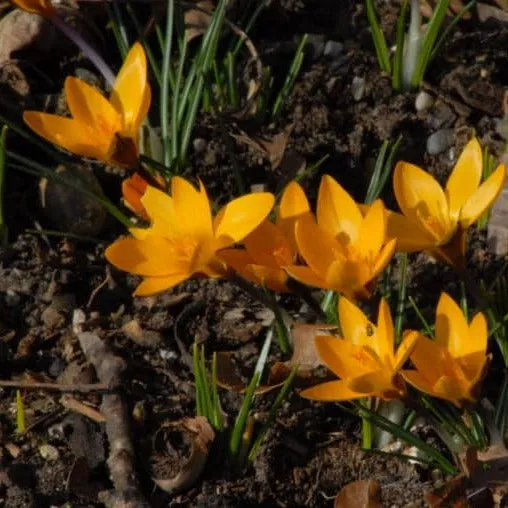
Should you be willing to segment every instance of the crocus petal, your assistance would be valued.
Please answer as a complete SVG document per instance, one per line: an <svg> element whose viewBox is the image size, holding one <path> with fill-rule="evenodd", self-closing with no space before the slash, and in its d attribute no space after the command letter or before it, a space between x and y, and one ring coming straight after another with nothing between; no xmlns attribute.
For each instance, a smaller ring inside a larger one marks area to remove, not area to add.
<svg viewBox="0 0 508 508"><path fill-rule="evenodd" d="M199 192L191 183L180 177L176 176L171 179L171 194L176 215L178 218L178 226L180 234L201 240L212 239L213 235L212 218L209 201L206 190L201 182Z"/></svg>
<svg viewBox="0 0 508 508"><path fill-rule="evenodd" d="M435 395L433 381L428 379L422 372L415 370L402 370L401 374L406 381L415 388L420 391L427 394L431 395Z"/></svg>
<svg viewBox="0 0 508 508"><path fill-rule="evenodd" d="M320 227L326 231L331 235L340 239L346 245L351 241L355 241L358 237L363 218L358 206L351 196L329 175L324 175L321 181L318 195L317 210L317 221Z"/></svg>
<svg viewBox="0 0 508 508"><path fill-rule="evenodd" d="M374 266L371 271L371 275L369 281L377 277L377 276L383 272L390 262L395 254L396 248L398 244L398 240L391 240L383 247L376 260ZM366 284L368 281L365 281Z"/></svg>
<svg viewBox="0 0 508 508"><path fill-rule="evenodd" d="M108 139L103 143L97 144L94 139L90 139L87 126L81 124L74 119L66 118L55 115L33 111L25 111L23 115L24 122L37 134L48 141L65 149L72 153L101 160L106 158L109 148Z"/></svg>
<svg viewBox="0 0 508 508"><path fill-rule="evenodd" d="M445 242L453 231L455 225L450 222L447 199L443 190L439 184L432 176L415 165L404 162L400 162L395 166L393 181L395 195L400 208L404 215L412 221L417 223L438 243Z"/></svg>
<svg viewBox="0 0 508 508"><path fill-rule="evenodd" d="M449 177L445 188L445 192L448 202L450 215L456 223L458 221L461 209L468 199L477 189L480 184L482 173L483 159L481 146L476 138L472 138L468 143L462 152L452 172Z"/></svg>
<svg viewBox="0 0 508 508"><path fill-rule="evenodd" d="M454 359L461 356L472 350L466 344L469 340L469 328L464 315L461 309L457 304L448 294L443 292L440 297L436 311L435 338L435 343L447 350Z"/></svg>
<svg viewBox="0 0 508 508"><path fill-rule="evenodd" d="M426 250L436 244L435 240L421 226L419 222L416 222L398 213L390 211L386 211L387 224L386 235L389 238L395 238L397 241L397 250L400 252L416 252Z"/></svg>
<svg viewBox="0 0 508 508"><path fill-rule="evenodd" d="M235 199L223 207L216 216L213 222L213 228L217 242L217 248L224 248L241 241L258 226L269 214L274 204L274 196L270 193L252 193Z"/></svg>
<svg viewBox="0 0 508 508"><path fill-rule="evenodd" d="M148 184L138 173L134 173L132 176L123 180L121 185L122 195L124 200L131 210L140 215L146 217L146 213L141 202L141 198L145 192Z"/></svg>
<svg viewBox="0 0 508 508"><path fill-rule="evenodd" d="M107 248L105 252L105 256L108 261L119 269L133 274L158 277L172 275L176 273L184 273L189 271L190 259L182 256L172 255L171 249L171 245L166 239L156 235L150 235L143 240L139 240L135 238L122 238L116 241Z"/></svg>
<svg viewBox="0 0 508 508"><path fill-rule="evenodd" d="M460 273L466 269L466 261L465 257L467 245L467 230L463 230L460 224L455 233L452 237L449 242L439 247L429 249L429 254L436 259L450 266Z"/></svg>
<svg viewBox="0 0 508 508"><path fill-rule="evenodd" d="M134 137L139 127L140 117L140 112L143 108L147 109L146 99L149 97L146 92L147 82L147 65L145 52L143 46L137 41L130 49L122 66L116 78L110 97L110 101L112 105L123 117L123 127L122 134Z"/></svg>
<svg viewBox="0 0 508 508"><path fill-rule="evenodd" d="M254 264L249 266L249 271L253 274L253 278L260 282L257 283L263 284L270 290L281 293L289 291L286 284L288 279L287 273L281 268L273 268Z"/></svg>
<svg viewBox="0 0 508 508"><path fill-rule="evenodd" d="M327 284L325 280L308 267L304 266L294 265L284 267L285 271L290 277L303 284L324 289L332 289Z"/></svg>
<svg viewBox="0 0 508 508"><path fill-rule="evenodd" d="M443 376L433 385L434 396L450 401L458 407L461 407L464 401L470 400L471 395L470 392L470 384L460 379L453 377Z"/></svg>
<svg viewBox="0 0 508 508"><path fill-rule="evenodd" d="M134 292L134 296L147 296L157 294L173 287L190 277L188 273L180 273L169 276L161 277L147 277L139 284Z"/></svg>
<svg viewBox="0 0 508 508"><path fill-rule="evenodd" d="M457 359L458 362L464 374L466 379L473 385L477 383L482 377L489 358L485 351L478 351Z"/></svg>
<svg viewBox="0 0 508 508"><path fill-rule="evenodd" d="M466 340L467 344L463 348L464 354L480 352L486 355L488 339L488 328L486 319L483 313L477 313L473 318L469 326L469 338Z"/></svg>
<svg viewBox="0 0 508 508"><path fill-rule="evenodd" d="M148 185L142 198L141 202L148 216L153 223L152 226L153 232L169 237L173 237L181 234L179 222L179 217L177 216L173 200L168 194L152 186Z"/></svg>
<svg viewBox="0 0 508 508"><path fill-rule="evenodd" d="M386 239L386 224L385 209L382 200L376 200L369 209L363 220L359 229L358 237L354 243L354 249L358 252L359 256L371 262L377 257Z"/></svg>
<svg viewBox="0 0 508 508"><path fill-rule="evenodd" d="M376 338L374 342L375 344L375 349L382 363L388 367L392 368L394 363L394 331L393 322L390 309L386 300L382 298L379 305Z"/></svg>
<svg viewBox="0 0 508 508"><path fill-rule="evenodd" d="M315 346L320 358L326 365L336 376L344 379L360 375L374 370L378 370L380 366L373 352L365 347L337 337L329 336L315 336Z"/></svg>
<svg viewBox="0 0 508 508"><path fill-rule="evenodd" d="M393 368L393 372L398 372L402 367L412 353L421 335L415 331L406 331L403 336L403 338L397 349L395 357L395 362Z"/></svg>
<svg viewBox="0 0 508 508"><path fill-rule="evenodd" d="M460 224L465 229L471 225L487 210L491 207L501 192L506 178L506 170L504 164L500 164L497 168L480 186L469 198L465 203L460 212Z"/></svg>
<svg viewBox="0 0 508 508"><path fill-rule="evenodd" d="M355 345L369 347L378 354L377 343L377 327L366 316L360 308L347 298L339 297L338 309L340 326L345 340Z"/></svg>
<svg viewBox="0 0 508 508"><path fill-rule="evenodd" d="M313 400L328 401L328 402L335 401L345 401L373 395L373 393L365 394L367 393L359 393L349 388L347 383L343 380L336 380L334 381L326 382L307 389L299 393L301 397Z"/></svg>
<svg viewBox="0 0 508 508"><path fill-rule="evenodd" d="M297 254L297 245L295 235L295 229L296 221L302 217L311 215L309 204L303 189L297 182L292 181L285 189L282 195L277 215L276 224L284 233L293 254Z"/></svg>
<svg viewBox="0 0 508 508"><path fill-rule="evenodd" d="M397 384L394 383L393 376L385 369L382 369L346 380L347 384L352 391L363 393L367 396L374 394L384 399L390 399L402 397L405 392L403 383Z"/></svg>
<svg viewBox="0 0 508 508"><path fill-rule="evenodd" d="M55 9L52 4L50 0L11 0L14 4L23 10L31 13L38 14L48 19L52 17L55 13Z"/></svg>
<svg viewBox="0 0 508 508"><path fill-rule="evenodd" d="M65 93L69 109L74 119L83 124L90 126L98 139L103 138L112 140L117 132L121 130L121 122L120 115L111 104L96 88L77 78L71 77L67 77L65 81Z"/></svg>
<svg viewBox="0 0 508 508"><path fill-rule="evenodd" d="M278 269L281 266L292 264L293 260L293 253L289 244L282 230L277 226L268 220L264 220L256 229L246 236L243 242L247 250L254 260L256 264Z"/></svg>
<svg viewBox="0 0 508 508"><path fill-rule="evenodd" d="M434 384L448 369L449 365L452 360L448 352L433 341L421 335L420 335L410 355L411 360L419 372L427 379L429 383Z"/></svg>
<svg viewBox="0 0 508 508"><path fill-rule="evenodd" d="M302 220L297 223L295 230L298 249L301 255L311 269L322 277L325 278L331 264L335 261L339 247L338 243L329 232L322 229L312 220Z"/></svg>

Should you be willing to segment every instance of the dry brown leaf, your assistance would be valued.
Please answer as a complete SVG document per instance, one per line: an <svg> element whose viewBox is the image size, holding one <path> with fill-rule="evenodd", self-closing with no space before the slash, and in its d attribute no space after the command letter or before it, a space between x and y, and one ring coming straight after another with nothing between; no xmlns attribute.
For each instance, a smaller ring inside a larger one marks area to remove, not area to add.
<svg viewBox="0 0 508 508"><path fill-rule="evenodd" d="M477 12L480 22L486 22L488 19L492 18L504 23L508 23L508 12L507 8L501 9L485 3L477 3Z"/></svg>
<svg viewBox="0 0 508 508"><path fill-rule="evenodd" d="M170 427L172 431L184 433L191 444L191 451L188 459L182 466L180 471L173 478L153 479L156 485L167 493L173 493L185 490L193 486L201 474L206 464L209 452L215 438L215 434L206 417L199 416L194 418L187 418L177 422L172 422L165 425L165 427Z"/></svg>
<svg viewBox="0 0 508 508"><path fill-rule="evenodd" d="M465 508L468 506L466 494L466 490L469 485L468 479L463 474L450 480L442 487L424 495L429 507L434 508L443 508L447 507L454 508Z"/></svg>
<svg viewBox="0 0 508 508"><path fill-rule="evenodd" d="M465 454L460 455L460 463L465 473L469 478L474 488L479 489L485 487L492 489L494 492L501 491L504 493L508 491L508 451L504 444L499 444L488 447L484 450L478 450L472 447L468 448Z"/></svg>
<svg viewBox="0 0 508 508"><path fill-rule="evenodd" d="M272 169L276 169L281 164L289 138L293 129L293 124L291 124L282 131L270 137L250 136L244 131L238 128L239 134L232 133L231 136L240 144L248 145L269 161Z"/></svg>
<svg viewBox="0 0 508 508"><path fill-rule="evenodd" d="M429 18L432 16L433 10L437 4L438 0L420 0L420 9L423 17ZM449 16L453 16L459 13L464 6L465 5L462 0L451 0L447 13ZM468 12L464 15L463 19L470 19L472 13Z"/></svg>
<svg viewBox="0 0 508 508"><path fill-rule="evenodd" d="M211 16L203 11L212 11L215 7L215 2L208 0L204 0L196 3L196 5L199 9L192 8L186 11L184 15L184 21L186 29L187 40L190 41L204 33L210 24L211 20Z"/></svg>
<svg viewBox="0 0 508 508"><path fill-rule="evenodd" d="M380 487L379 483L373 480L358 480L347 485L341 489L335 499L334 508L382 508L382 504L380 498Z"/></svg>

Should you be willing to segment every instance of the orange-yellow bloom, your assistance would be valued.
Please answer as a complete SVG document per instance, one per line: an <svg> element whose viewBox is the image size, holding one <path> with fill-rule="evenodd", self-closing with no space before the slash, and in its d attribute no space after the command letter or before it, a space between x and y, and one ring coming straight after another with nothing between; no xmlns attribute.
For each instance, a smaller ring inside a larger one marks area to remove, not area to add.
<svg viewBox="0 0 508 508"><path fill-rule="evenodd" d="M386 210L381 200L376 200L363 217L359 206L345 190L331 176L325 175L322 179L318 195L317 212L317 223L312 220L299 220L296 226L296 240L299 252L308 266L287 266L288 275L305 284L338 291L351 298L368 297L372 286L377 277L389 263L395 250L396 240L387 240L386 229Z"/></svg>
<svg viewBox="0 0 508 508"><path fill-rule="evenodd" d="M417 331L405 334L401 343L394 354L394 329L389 307L385 300L381 300L379 308L377 326L370 322L362 311L343 296L339 301L338 309L343 338L328 336L316 336L315 342L318 353L325 364L340 380L326 382L302 391L301 396L311 399L326 401L342 401L371 396L376 396L386 400L404 397L406 392L405 383L399 372L409 356L418 337Z"/></svg>
<svg viewBox="0 0 508 508"><path fill-rule="evenodd" d="M147 69L146 56L142 45L136 42L130 50L114 84L109 100L104 97L98 90L77 78L68 77L65 82L65 91L71 118L33 111L26 111L23 116L25 123L41 137L74 153L123 167L135 164L138 158L138 134L139 128L148 111L151 97L150 89L147 79Z"/></svg>
<svg viewBox="0 0 508 508"><path fill-rule="evenodd" d="M495 201L502 189L506 176L505 166L501 163L494 172L480 185L482 174L482 150L477 139L473 138L464 149L447 181L445 189L428 173L416 166L405 162L398 162L394 172L394 192L402 214L390 212L388 216L388 235L397 239L397 249L403 252L411 252L427 250L435 257L460 270L465 269L465 254L467 235L467 230Z"/></svg>
<svg viewBox="0 0 508 508"><path fill-rule="evenodd" d="M40 15L47 18L51 18L55 13L55 9L52 4L50 0L9 0L14 4L21 9L28 12Z"/></svg>
<svg viewBox="0 0 508 508"><path fill-rule="evenodd" d="M283 268L295 262L297 254L295 235L295 227L296 221L306 215L310 215L310 208L304 192L300 185L292 181L286 188L282 196L278 210L275 224L266 220L243 240L245 250L235 249L228 249L221 252L220 257L246 279L257 284L265 284L269 289L279 292L288 292L287 283L288 275Z"/></svg>
<svg viewBox="0 0 508 508"><path fill-rule="evenodd" d="M243 196L232 201L222 208L213 219L209 200L205 189L201 182L199 190L182 178L174 177L171 181L171 196L149 185L141 200L151 223L148 229L131 228L132 237L119 239L107 248L105 254L108 261L121 270L143 276L144 280L137 288L134 295L145 296L161 292L174 286L196 274L202 274L216 278L224 276L227 270L223 262L216 257L217 251L241 241L267 217L274 205L274 196L269 193L254 193Z"/></svg>
<svg viewBox="0 0 508 508"><path fill-rule="evenodd" d="M133 175L123 180L121 188L122 190L122 195L126 206L141 217L148 219L148 216L142 203L141 199L146 191L148 184L146 180L138 173L134 173ZM154 180L161 185L165 185L164 179L157 175Z"/></svg>
<svg viewBox="0 0 508 508"><path fill-rule="evenodd" d="M419 334L415 347L411 355L411 359L417 370L405 370L401 373L409 383L419 390L436 397L447 400L459 407L469 402L473 402L477 399L479 385L484 376L488 362L487 347L488 338L487 323L483 313L477 313L469 325L464 315L459 307L448 294L442 293L436 311L435 340L429 339Z"/></svg>

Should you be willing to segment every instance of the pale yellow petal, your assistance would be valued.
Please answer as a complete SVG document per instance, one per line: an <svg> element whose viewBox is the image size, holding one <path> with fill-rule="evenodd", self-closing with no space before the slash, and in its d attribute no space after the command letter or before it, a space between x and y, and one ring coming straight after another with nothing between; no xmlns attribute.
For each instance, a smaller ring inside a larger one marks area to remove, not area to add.
<svg viewBox="0 0 508 508"><path fill-rule="evenodd" d="M317 221L320 227L326 231L331 235L340 239L345 244L356 241L358 237L363 218L358 206L352 197L345 191L341 185L328 175L324 175L321 181L318 195L317 210Z"/></svg>
<svg viewBox="0 0 508 508"><path fill-rule="evenodd" d="M448 201L449 212L454 221L458 221L461 209L466 202L477 189L479 187L482 175L483 159L481 146L476 138L472 138L468 143L462 152L453 170L448 179L445 189L446 196Z"/></svg>
<svg viewBox="0 0 508 508"><path fill-rule="evenodd" d="M465 229L471 225L486 211L492 206L501 192L506 179L506 170L504 164L500 164L497 168L480 186L469 198L465 203L460 212L460 224Z"/></svg>

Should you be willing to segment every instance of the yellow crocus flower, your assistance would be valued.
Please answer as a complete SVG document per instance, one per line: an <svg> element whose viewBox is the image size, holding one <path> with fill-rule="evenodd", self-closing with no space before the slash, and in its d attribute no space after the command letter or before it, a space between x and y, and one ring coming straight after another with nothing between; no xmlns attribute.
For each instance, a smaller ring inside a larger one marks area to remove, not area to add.
<svg viewBox="0 0 508 508"><path fill-rule="evenodd" d="M358 307L344 297L339 299L338 309L343 338L328 336L316 336L315 343L318 353L324 363L340 379L323 383L303 391L299 395L309 399L325 401L343 401L372 396L379 397L386 400L404 398L406 391L404 380L400 374L400 370L410 354L418 337L418 333L412 332L405 334L401 343L395 352L393 323L389 307L385 300L381 300L378 313L377 326L372 323Z"/></svg>
<svg viewBox="0 0 508 508"><path fill-rule="evenodd" d="M396 241L388 239L386 233L386 210L381 200L375 201L364 216L359 206L353 199L332 177L325 175L322 179L319 189L317 207L317 223L313 220L299 220L296 226L296 240L300 254L308 266L291 266L286 268L288 275L305 284L341 292L352 298L363 298L369 296L373 284L378 276L386 267L394 254Z"/></svg>
<svg viewBox="0 0 508 508"><path fill-rule="evenodd" d="M226 273L225 263L216 256L218 251L241 241L267 217L274 205L274 196L269 193L252 193L233 200L222 208L213 219L210 204L205 188L200 181L199 191L183 178L175 177L171 180L171 196L160 190L149 186L141 199L141 203L151 223L148 229L130 228L131 237L119 239L107 248L105 254L107 260L121 270L143 276L144 280L135 291L134 295L145 296L161 292L174 286L196 274L200 274L215 278L223 277Z"/></svg>
<svg viewBox="0 0 508 508"><path fill-rule="evenodd" d="M77 78L68 77L65 82L65 93L72 119L56 115L33 111L26 111L23 116L25 123L41 137L75 154L97 159L113 165L127 167L135 164L138 158L138 131L149 109L151 96L150 87L147 81L147 65L145 52L141 44L135 43L129 52L115 82L108 101L97 89Z"/></svg>
<svg viewBox="0 0 508 508"><path fill-rule="evenodd" d="M245 249L226 249L219 254L221 258L244 278L259 285L263 284L272 291L283 292L288 292L287 282L288 276L283 267L291 265L296 261L297 251L295 236L295 227L296 221L305 216L310 214L310 208L304 191L297 182L291 182L284 190L277 213L275 224L268 220L263 221L256 229L245 238L243 242Z"/></svg>
<svg viewBox="0 0 508 508"><path fill-rule="evenodd" d="M47 18L51 18L55 13L55 9L50 0L10 0L12 3L24 11L40 15Z"/></svg>
<svg viewBox="0 0 508 508"><path fill-rule="evenodd" d="M396 198L402 214L389 212L387 230L389 236L397 239L397 250L404 252L412 252L427 250L434 257L460 270L465 269L465 254L468 228L492 205L500 193L506 178L505 166L501 163L494 172L481 184L482 172L482 152L478 139L474 138L466 145L449 178L444 189L431 175L415 165L405 162L399 162L394 171L393 185Z"/></svg>
<svg viewBox="0 0 508 508"><path fill-rule="evenodd" d="M485 316L481 313L477 313L469 324L460 308L448 294L442 293L436 310L435 341L420 334L410 357L417 370L403 370L402 374L406 381L422 392L443 399L447 400L460 407L467 403L473 403L477 399L479 385L485 374L489 358L487 354L488 331Z"/></svg>

